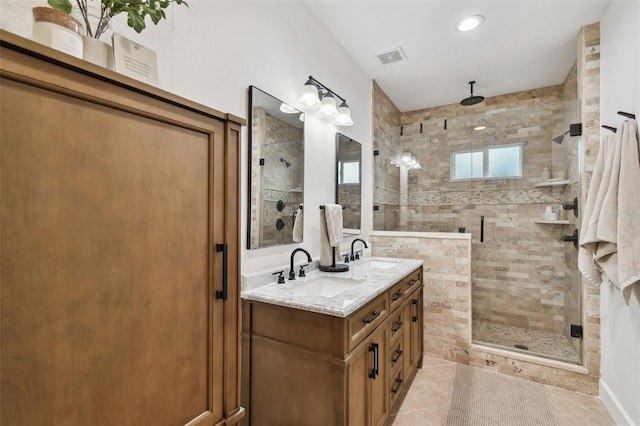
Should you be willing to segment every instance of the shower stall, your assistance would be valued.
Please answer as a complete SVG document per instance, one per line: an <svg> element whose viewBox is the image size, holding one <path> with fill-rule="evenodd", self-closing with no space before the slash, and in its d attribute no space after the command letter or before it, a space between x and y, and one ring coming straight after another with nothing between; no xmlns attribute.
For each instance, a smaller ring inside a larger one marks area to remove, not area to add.
<svg viewBox="0 0 640 426"><path fill-rule="evenodd" d="M581 304L581 281L577 266L577 249L574 244L575 233L579 228L579 186L581 145L578 101L572 100L496 109L476 114L445 119L427 119L418 123L383 130L376 133L374 151L375 182L374 201L374 230L467 233L472 233L471 301L473 342L576 364L580 363L582 309ZM411 164L402 159L414 159Z"/></svg>

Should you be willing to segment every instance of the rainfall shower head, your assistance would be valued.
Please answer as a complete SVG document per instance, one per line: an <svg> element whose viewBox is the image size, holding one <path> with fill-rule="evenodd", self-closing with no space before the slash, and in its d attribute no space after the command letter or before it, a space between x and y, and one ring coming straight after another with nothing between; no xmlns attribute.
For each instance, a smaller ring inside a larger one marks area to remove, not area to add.
<svg viewBox="0 0 640 426"><path fill-rule="evenodd" d="M474 96L473 93L473 86L475 83L475 81L471 81L469 82L470 88L470 96L464 99L459 103L464 106L468 106L477 104L481 102L485 99L483 96Z"/></svg>
<svg viewBox="0 0 640 426"><path fill-rule="evenodd" d="M562 134L552 139L553 142L560 145L561 144L563 143L563 139L565 135L569 134L569 130L568 130Z"/></svg>

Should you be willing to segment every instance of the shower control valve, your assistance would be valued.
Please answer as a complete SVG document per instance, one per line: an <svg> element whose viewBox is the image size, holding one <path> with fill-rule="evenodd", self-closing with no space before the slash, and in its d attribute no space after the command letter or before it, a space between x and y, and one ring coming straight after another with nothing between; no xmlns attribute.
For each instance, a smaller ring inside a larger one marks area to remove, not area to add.
<svg viewBox="0 0 640 426"><path fill-rule="evenodd" d="M562 208L565 210L573 210L575 218L576 217L578 217L578 199L576 196L572 202L564 203L562 204Z"/></svg>

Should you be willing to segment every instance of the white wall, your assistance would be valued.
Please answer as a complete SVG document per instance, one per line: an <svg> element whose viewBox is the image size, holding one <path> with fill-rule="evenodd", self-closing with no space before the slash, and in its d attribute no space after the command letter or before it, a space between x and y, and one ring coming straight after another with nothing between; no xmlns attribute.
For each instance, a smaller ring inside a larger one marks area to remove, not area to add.
<svg viewBox="0 0 640 426"><path fill-rule="evenodd" d="M217 1L189 0L189 8L172 6L167 11L168 19L155 26L151 24L139 35L127 27L123 16L117 16L113 25L116 32L158 52L160 87L213 108L247 118L247 87L253 85L292 105L296 105L300 90L310 74L348 100L355 126L339 128L313 117L307 117L305 124L305 216L304 243L297 245L254 250L246 250L247 150L247 128L243 129L242 210L242 272L251 272L286 264L293 247L307 248L315 259L319 256L319 208L321 204L334 202L335 163L335 134L337 130L363 144L363 231L367 236L372 226L371 81L313 15L303 3L290 1ZM31 37L32 20L31 7L46 6L46 1L0 0L0 27L25 37Z"/></svg>
<svg viewBox="0 0 640 426"><path fill-rule="evenodd" d="M600 395L607 408L619 425L640 425L640 284L635 284L628 305L616 287L608 285L601 286L601 366ZM601 124L616 126L625 119L615 113L619 110L638 114L640 107L640 1L614 1L610 5L601 22Z"/></svg>

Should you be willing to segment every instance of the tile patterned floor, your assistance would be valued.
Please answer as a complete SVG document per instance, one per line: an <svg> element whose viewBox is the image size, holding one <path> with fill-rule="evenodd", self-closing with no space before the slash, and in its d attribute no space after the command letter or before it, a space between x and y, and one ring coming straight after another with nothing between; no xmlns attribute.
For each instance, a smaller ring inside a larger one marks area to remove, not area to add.
<svg viewBox="0 0 640 426"><path fill-rule="evenodd" d="M455 371L455 363L450 362L433 357L425 356L422 369L418 371L415 379L393 421L393 426L440 426L444 424ZM550 402L555 415L561 426L615 426L613 421L598 398L554 387L549 387Z"/></svg>
<svg viewBox="0 0 640 426"><path fill-rule="evenodd" d="M473 320L473 342L486 343L500 346L504 346L512 350L533 355L541 356L572 363L580 363L580 356L566 336L539 330L533 330L483 321ZM517 350L517 345L524 345L529 349L525 350Z"/></svg>

